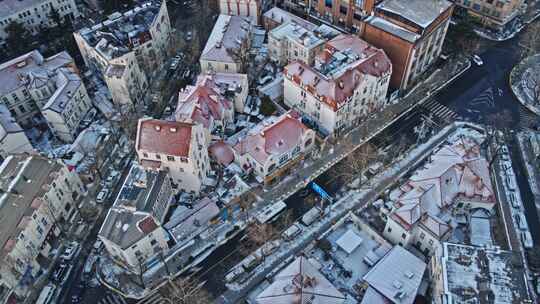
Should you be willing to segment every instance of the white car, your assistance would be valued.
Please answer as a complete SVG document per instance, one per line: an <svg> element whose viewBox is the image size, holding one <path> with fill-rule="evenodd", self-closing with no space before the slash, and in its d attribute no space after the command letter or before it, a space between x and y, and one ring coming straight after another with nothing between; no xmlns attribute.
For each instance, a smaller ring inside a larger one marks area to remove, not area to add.
<svg viewBox="0 0 540 304"><path fill-rule="evenodd" d="M75 242L70 242L60 257L61 258L66 261L69 261L73 259L73 258L77 253L79 249L80 245L79 243Z"/></svg>
<svg viewBox="0 0 540 304"><path fill-rule="evenodd" d="M474 62L477 66L482 66L483 64L483 62L481 58L479 57L481 56L475 55L474 54L472 58Z"/></svg>
<svg viewBox="0 0 540 304"><path fill-rule="evenodd" d="M109 189L105 189L107 188L103 189L98 193L98 194L96 198L96 202L98 203L102 203L108 198L109 194Z"/></svg>

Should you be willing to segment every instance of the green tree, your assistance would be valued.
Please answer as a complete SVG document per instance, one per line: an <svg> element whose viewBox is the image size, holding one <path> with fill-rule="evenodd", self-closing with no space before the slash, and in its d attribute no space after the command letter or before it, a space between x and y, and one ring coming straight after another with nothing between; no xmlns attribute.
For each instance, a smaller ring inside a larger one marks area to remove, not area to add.
<svg viewBox="0 0 540 304"><path fill-rule="evenodd" d="M23 24L15 21L12 21L6 26L5 31L7 35L6 42L7 46L10 51L9 56L15 56L29 51L33 48L31 44L31 33L25 28Z"/></svg>

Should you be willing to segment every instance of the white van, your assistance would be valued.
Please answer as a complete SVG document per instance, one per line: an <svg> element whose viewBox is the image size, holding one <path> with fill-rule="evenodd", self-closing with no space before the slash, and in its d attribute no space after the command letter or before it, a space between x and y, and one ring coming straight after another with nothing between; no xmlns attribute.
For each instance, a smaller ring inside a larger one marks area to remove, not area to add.
<svg viewBox="0 0 540 304"><path fill-rule="evenodd" d="M56 290L56 286L50 284L46 286L45 286L43 290L41 292L36 303L37 304L49 304L53 303L53 298L54 300Z"/></svg>
<svg viewBox="0 0 540 304"><path fill-rule="evenodd" d="M533 244L532 237L529 231L524 231L522 232L521 233L521 240L523 244L523 246L527 249L529 249L533 247Z"/></svg>

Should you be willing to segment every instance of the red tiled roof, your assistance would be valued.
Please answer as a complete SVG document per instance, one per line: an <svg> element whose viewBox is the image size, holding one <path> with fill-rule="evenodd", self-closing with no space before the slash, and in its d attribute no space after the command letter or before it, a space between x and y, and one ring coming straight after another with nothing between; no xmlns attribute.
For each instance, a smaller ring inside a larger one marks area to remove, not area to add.
<svg viewBox="0 0 540 304"><path fill-rule="evenodd" d="M137 149L142 151L175 156L188 157L189 153L192 133L192 129L193 125L189 123L178 122L150 119L140 119L137 132Z"/></svg>
<svg viewBox="0 0 540 304"><path fill-rule="evenodd" d="M225 166L230 164L230 163L234 161L234 153L231 147L224 142L222 141L218 141L210 146L209 149L211 156L219 163Z"/></svg>
<svg viewBox="0 0 540 304"><path fill-rule="evenodd" d="M209 127L211 120L222 120L226 109L232 108L231 102L222 96L212 88L212 84L210 79L208 79L195 87L188 87L188 92L180 92L176 114L176 118L179 122L188 118L201 124L205 127Z"/></svg>
<svg viewBox="0 0 540 304"><path fill-rule="evenodd" d="M153 218L150 216L149 216L137 223L138 228L144 233L150 233L154 231L158 226L155 222Z"/></svg>

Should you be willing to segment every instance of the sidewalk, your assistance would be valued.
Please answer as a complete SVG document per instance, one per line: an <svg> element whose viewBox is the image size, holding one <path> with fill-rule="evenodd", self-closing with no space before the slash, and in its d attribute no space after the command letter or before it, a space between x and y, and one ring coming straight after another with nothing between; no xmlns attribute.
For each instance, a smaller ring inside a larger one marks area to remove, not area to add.
<svg viewBox="0 0 540 304"><path fill-rule="evenodd" d="M517 100L529 110L535 114L540 116L540 92L534 93L540 83L540 54L531 56L524 59L513 68L510 74L509 81L511 89Z"/></svg>
<svg viewBox="0 0 540 304"><path fill-rule="evenodd" d="M241 284L228 284L229 290L222 295L217 299L216 303L224 304L235 303L240 300L252 289L265 279L266 275L278 267L278 265L290 257L295 255L328 229L337 221L353 209L361 209L373 201L390 186L395 183L417 165L430 156L432 151L446 140L448 136L460 128L466 127L478 129L475 125L464 123L455 123L442 130L427 142L415 148L408 154L388 168L389 169L380 173L363 186L363 190L358 190L352 191L326 210L326 213L321 220L304 229L302 234L298 238L295 245L286 244L271 256L266 259L264 263L260 265L253 270L250 278L245 282Z"/></svg>
<svg viewBox="0 0 540 304"><path fill-rule="evenodd" d="M537 2L536 4L528 8L526 13L521 15L516 16L513 20L508 23L509 28L502 31L495 32L485 28L478 28L474 30L477 35L485 39L493 41L500 42L512 39L517 35L529 24L537 20L540 16L540 2Z"/></svg>

